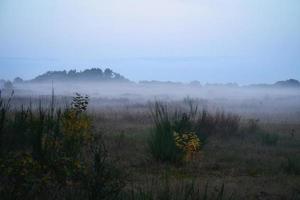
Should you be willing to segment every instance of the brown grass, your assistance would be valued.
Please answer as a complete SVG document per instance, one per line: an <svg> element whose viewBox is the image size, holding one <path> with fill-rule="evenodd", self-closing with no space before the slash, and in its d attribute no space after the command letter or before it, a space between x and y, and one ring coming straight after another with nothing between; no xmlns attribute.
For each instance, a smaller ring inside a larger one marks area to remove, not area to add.
<svg viewBox="0 0 300 200"><path fill-rule="evenodd" d="M297 172L300 168L298 161L300 156L300 125L299 120L285 121L287 114L273 116L268 120L263 120L257 128L249 127L248 118L242 115L240 125L233 135L229 130L226 135L212 134L207 140L201 152L197 154L194 160L182 164L169 164L156 161L152 158L149 152L147 141L153 125L148 104L131 104L126 106L121 104L117 106L95 107L90 108L89 112L93 120L94 130L103 135L109 159L126 175L126 187L123 189L121 199L167 199L166 195L172 199L179 198L184 193L191 190L194 197L185 199L206 199L202 196L207 192L207 199L217 199L224 184L224 192L223 199L300 199L300 177ZM261 138L262 133L274 134L278 135L278 142L272 146L263 142ZM178 102L174 102L169 106L176 108L183 105ZM219 132L223 128L222 123L217 129L213 129L212 132ZM260 119L259 115L253 116ZM213 111L209 111L215 116ZM196 196L201 193L201 197Z"/></svg>
<svg viewBox="0 0 300 200"><path fill-rule="evenodd" d="M179 166L155 162L151 157L147 148L147 137L152 126L151 118L148 112L144 110L140 112L125 110L107 111L101 114L102 118L97 120L97 113L95 123L98 129L104 131L110 154L119 161L118 163L130 176L129 185L137 185L145 190L158 185L162 185L162 178L167 170L171 178L169 182L174 189L177 185L185 182L194 181L202 191L209 182L209 189L213 190L224 183L226 195L234 194L234 199L295 199L299 198L300 176L287 172L284 167L289 157L296 157L300 155L300 124L265 123L259 125L263 131L269 132L271 134L275 133L279 135L279 141L275 146L271 146L263 144L255 132L250 132L247 127L247 120L243 119L242 126L238 134L233 136L221 137L217 135L210 137L199 157L193 161ZM290 132L293 128L295 131L295 135L291 137Z"/></svg>

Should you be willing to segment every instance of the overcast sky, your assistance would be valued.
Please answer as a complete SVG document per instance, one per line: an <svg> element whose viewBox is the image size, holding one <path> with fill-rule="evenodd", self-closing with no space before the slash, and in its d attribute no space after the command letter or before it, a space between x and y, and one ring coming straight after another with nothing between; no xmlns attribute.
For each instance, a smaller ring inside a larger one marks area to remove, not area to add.
<svg viewBox="0 0 300 200"><path fill-rule="evenodd" d="M132 80L160 80L183 81L199 80L201 82L235 82L243 84L263 82L267 83L290 78L300 79L300 0L294 0L42 0L0 0L0 78L11 79L17 76L27 79L31 78L38 74L49 70L74 69L80 70L91 67L109 67Z"/></svg>

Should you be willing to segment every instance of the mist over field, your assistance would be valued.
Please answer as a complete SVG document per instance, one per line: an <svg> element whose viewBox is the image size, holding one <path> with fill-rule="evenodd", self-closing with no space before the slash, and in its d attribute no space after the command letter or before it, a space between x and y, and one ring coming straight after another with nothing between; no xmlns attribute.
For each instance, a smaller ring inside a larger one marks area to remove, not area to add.
<svg viewBox="0 0 300 200"><path fill-rule="evenodd" d="M0 200L300 200L300 45L300 0L48 0L0 0Z"/></svg>
<svg viewBox="0 0 300 200"><path fill-rule="evenodd" d="M296 85L292 85L293 81L283 81L273 84L261 84L240 86L232 83L226 84L202 84L198 81L194 81L189 83L173 82L149 81L132 82L127 79L119 80L104 81L91 79L81 80L72 80L56 79L53 80L16 82L13 87L16 96L26 98L31 98L50 97L53 93L59 97L69 99L77 93L88 95L91 99L93 109L98 109L106 107L118 107L119 109L125 106L133 106L140 103L146 107L149 102L159 101L170 102L179 102L187 98L194 99L202 109L206 109L214 111L223 111L235 113L247 118L256 118L265 121L288 122L299 122L300 110L300 89L299 84L295 79Z"/></svg>

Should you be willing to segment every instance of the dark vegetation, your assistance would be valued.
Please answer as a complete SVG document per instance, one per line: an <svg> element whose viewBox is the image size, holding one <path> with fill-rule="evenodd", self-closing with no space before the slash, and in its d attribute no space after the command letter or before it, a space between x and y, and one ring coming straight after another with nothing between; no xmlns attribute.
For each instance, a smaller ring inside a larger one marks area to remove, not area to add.
<svg viewBox="0 0 300 200"><path fill-rule="evenodd" d="M31 80L24 80L20 77L16 77L13 82L0 79L0 88L5 90L9 90L13 89L13 84L20 85L27 83L48 83L55 82L53 83L62 82L121 82L134 83L122 75L116 72L109 68L103 70L99 68L93 68L80 71L72 70L68 71L64 70L62 71L49 71L45 73L38 76ZM212 84L208 83L203 85L198 81L191 81L188 85L181 82L163 81L141 81L137 84L145 86L153 85L151 86L174 86L187 85L191 87L202 87L202 86L210 88L217 87L224 88L237 88L242 87L235 83L230 83L222 84L220 83L216 84ZM273 84L256 84L244 86L243 88L285 88L300 89L300 82L295 79L289 79L282 81L278 81Z"/></svg>
<svg viewBox="0 0 300 200"><path fill-rule="evenodd" d="M168 110L168 106L162 103L156 102L153 107L152 114L155 123L155 127L153 132L150 137L149 141L150 149L152 154L157 160L164 161L177 162L182 160L182 152L178 152L174 139L174 133L195 133L200 140L201 143L205 144L208 138L212 136L217 135L223 137L228 137L237 133L239 126L240 117L236 115L226 114L223 112L219 112L214 115L210 114L205 110L198 112L198 107L194 105L192 100L186 99L189 108L187 112L176 108L172 111Z"/></svg>
<svg viewBox="0 0 300 200"><path fill-rule="evenodd" d="M290 80L283 81L279 81L275 83L276 86L285 87L300 87L300 82L298 80L292 79L288 79Z"/></svg>
<svg viewBox="0 0 300 200"><path fill-rule="evenodd" d="M183 200L210 199L300 199L300 176L299 137L298 132L300 127L296 125L262 124L256 119L245 119L235 114L208 111L200 108L196 101L187 98L180 104L157 102L150 104L150 110L144 110L142 105L135 105L119 111L88 110L89 97L77 94L67 106L60 106L53 95L48 105L40 100L36 105L12 105L13 95L0 99L0 199L154 199L169 200L174 199ZM190 149L191 144L196 145Z"/></svg>
<svg viewBox="0 0 300 200"><path fill-rule="evenodd" d="M294 79L287 79L289 80L281 81L277 81L276 83L272 84L258 84L250 85L250 87L255 87L272 88L272 87L279 88L300 88L300 82L298 80Z"/></svg>
<svg viewBox="0 0 300 200"><path fill-rule="evenodd" d="M88 103L88 97L83 97L77 94L70 107L57 109L53 107L45 108L39 106L37 110L34 110L30 107L22 107L17 110L10 110L10 105L11 97L6 101L0 98L0 110L1 114L0 123L0 151L1 155L0 166L0 179L1 183L0 188L0 195L1 199L98 199L105 199L117 196L124 184L120 172L110 162L107 158L107 154L100 135L94 135L92 128L92 119L86 114L86 110Z"/></svg>
<svg viewBox="0 0 300 200"><path fill-rule="evenodd" d="M118 73L112 71L111 69L107 68L104 70L99 69L101 68L93 68L78 72L76 70L64 71L50 71L44 74L38 76L32 80L30 81L33 82L39 82L64 81L62 82L69 81L124 81L128 81L127 79ZM20 79L15 80L20 83Z"/></svg>

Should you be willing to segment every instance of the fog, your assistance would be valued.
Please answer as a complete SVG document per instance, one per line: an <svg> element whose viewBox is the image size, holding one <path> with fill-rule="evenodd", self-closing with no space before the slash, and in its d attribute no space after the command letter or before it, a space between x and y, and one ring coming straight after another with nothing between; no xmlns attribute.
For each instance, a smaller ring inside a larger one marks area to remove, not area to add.
<svg viewBox="0 0 300 200"><path fill-rule="evenodd" d="M196 104L202 109L210 110L215 112L220 111L230 112L239 114L245 118L256 118L265 121L273 121L287 123L300 122L300 92L299 88L292 88L243 86L243 87L232 85L211 85L189 84L165 82L144 82L138 83L130 82L126 83L110 82L58 82L56 83L35 83L15 84L15 96L20 98L31 99L37 99L44 98L51 95L53 87L56 98L65 104L77 92L83 95L87 95L90 97L92 110L103 109L114 109L116 110L141 107L144 111L148 109L148 103L152 101L163 101L171 103L183 102L185 98L193 99Z"/></svg>

